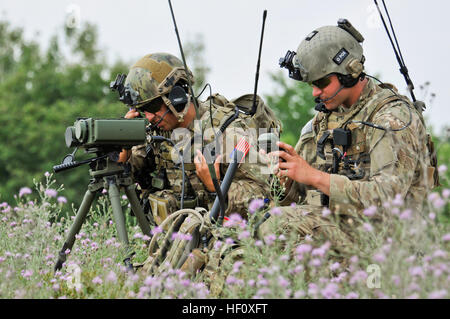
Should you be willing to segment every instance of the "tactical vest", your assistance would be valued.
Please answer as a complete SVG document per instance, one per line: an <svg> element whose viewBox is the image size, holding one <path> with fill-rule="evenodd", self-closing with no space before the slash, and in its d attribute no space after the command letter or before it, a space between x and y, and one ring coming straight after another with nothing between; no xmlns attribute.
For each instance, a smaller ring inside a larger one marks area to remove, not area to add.
<svg viewBox="0 0 450 319"><path fill-rule="evenodd" d="M425 127L425 125L422 114L417 111L412 103L405 97L395 94L389 90L383 88L387 87L396 90L390 83L383 86L375 86L374 91L369 94L355 107L346 112L319 113L313 120L311 129L315 130L317 145L317 156L315 161L312 166L322 171L332 174L337 174L346 176L351 180L357 180L366 181L370 178L371 161L368 143L368 131L370 127L359 122L367 122L371 123L376 113L391 102L401 100L408 104L412 112L418 114ZM313 205L317 205L328 206L329 200L327 196L316 190L306 190L306 203ZM427 145L431 159L431 167L428 168L428 177L433 180L427 182L433 185L437 185L437 170L435 169L436 163L433 144L428 133L427 138Z"/></svg>
<svg viewBox="0 0 450 319"><path fill-rule="evenodd" d="M258 97L257 101L258 105L257 112L251 117L241 111L252 107L253 95L245 95L231 101L220 95L216 94L211 96L205 101L201 103L199 112L201 117L201 137L202 145L193 144L199 140L194 137L194 126L189 129L191 133L190 137L183 137L184 143L177 143L178 150L190 152L183 155L185 159L185 189L184 208L202 207L209 210L215 198L215 193L209 193L196 174L194 160L196 149L200 149L209 143L214 141L214 132L223 131L233 122L237 123L241 120L246 127L256 128L261 127L275 128L281 131L281 123L275 116L272 110L263 103L262 99ZM181 207L182 171L179 159L179 154L169 142L153 143L156 168L152 174L152 189L146 192L154 220L158 225L171 214ZM212 121L213 129L211 129L211 119L208 112L210 107L212 111ZM164 137L170 138L171 132L163 132ZM250 170L248 176L252 176Z"/></svg>

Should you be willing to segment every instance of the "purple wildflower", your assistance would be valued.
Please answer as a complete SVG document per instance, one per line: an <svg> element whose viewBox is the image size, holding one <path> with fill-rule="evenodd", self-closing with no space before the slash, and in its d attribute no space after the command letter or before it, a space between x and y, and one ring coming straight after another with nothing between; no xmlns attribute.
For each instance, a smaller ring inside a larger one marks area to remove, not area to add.
<svg viewBox="0 0 450 319"><path fill-rule="evenodd" d="M22 273L22 277L26 278L24 279L28 279L32 276L33 272L32 270L22 270L21 275Z"/></svg>
<svg viewBox="0 0 450 319"><path fill-rule="evenodd" d="M329 283L325 288L321 290L321 293L323 297L329 299L338 297L338 285L334 283Z"/></svg>
<svg viewBox="0 0 450 319"><path fill-rule="evenodd" d="M253 214L257 211L264 206L264 200L262 199L255 199L251 201L249 205L249 211L252 215Z"/></svg>
<svg viewBox="0 0 450 319"><path fill-rule="evenodd" d="M442 196L446 199L450 196L450 189L444 189L442 192Z"/></svg>
<svg viewBox="0 0 450 319"><path fill-rule="evenodd" d="M356 292L350 292L344 297L347 299L357 299L359 298L359 294Z"/></svg>
<svg viewBox="0 0 450 319"><path fill-rule="evenodd" d="M219 240L220 241L216 241L214 244L214 249L217 250L222 246L223 242Z"/></svg>
<svg viewBox="0 0 450 319"><path fill-rule="evenodd" d="M441 209L444 205L445 207L446 201L439 197L438 199L437 197L437 199L433 201L433 206L437 209Z"/></svg>
<svg viewBox="0 0 450 319"><path fill-rule="evenodd" d="M233 264L233 268L232 272L234 273L239 272L240 267L243 265L243 261L237 261Z"/></svg>
<svg viewBox="0 0 450 319"><path fill-rule="evenodd" d="M372 232L373 230L373 226L369 223L364 223L363 225L363 229L368 232Z"/></svg>
<svg viewBox="0 0 450 319"><path fill-rule="evenodd" d="M312 259L310 262L310 266L317 267L321 266L322 262L320 259L316 258Z"/></svg>
<svg viewBox="0 0 450 319"><path fill-rule="evenodd" d="M318 286L314 283L310 283L308 286L308 294L311 295L316 295L318 292Z"/></svg>
<svg viewBox="0 0 450 319"><path fill-rule="evenodd" d="M439 257L445 258L447 256L447 252L439 249L437 250L433 253L433 258L441 258Z"/></svg>
<svg viewBox="0 0 450 319"><path fill-rule="evenodd" d="M425 277L423 269L419 266L416 266L414 267L409 268L409 272L411 276L417 276L423 278Z"/></svg>
<svg viewBox="0 0 450 319"><path fill-rule="evenodd" d="M279 207L275 207L270 210L270 214L274 216L280 216L282 213L281 209Z"/></svg>
<svg viewBox="0 0 450 319"><path fill-rule="evenodd" d="M373 260L379 263L383 263L386 259L386 257L381 251L380 253L376 253L373 257Z"/></svg>
<svg viewBox="0 0 450 319"><path fill-rule="evenodd" d="M438 167L438 172L441 174L445 173L447 170L447 166L443 164Z"/></svg>
<svg viewBox="0 0 450 319"><path fill-rule="evenodd" d="M443 289L442 290L434 291L430 293L428 297L431 299L442 299L447 295L447 291Z"/></svg>
<svg viewBox="0 0 450 319"><path fill-rule="evenodd" d="M158 226L156 227L151 230L151 234L154 235L160 233L164 232L163 231L162 227Z"/></svg>
<svg viewBox="0 0 450 319"><path fill-rule="evenodd" d="M338 262L336 262L331 265L330 266L330 270L333 271L334 271L340 268L340 263Z"/></svg>
<svg viewBox="0 0 450 319"><path fill-rule="evenodd" d="M278 278L278 282L280 286L284 288L288 287L290 283L287 279L280 275Z"/></svg>
<svg viewBox="0 0 450 319"><path fill-rule="evenodd" d="M367 276L367 273L365 271L361 270L359 270L351 277L349 282L352 286L353 285L358 282L362 282L362 281L366 280Z"/></svg>
<svg viewBox="0 0 450 319"><path fill-rule="evenodd" d="M57 199L58 203L65 204L63 203L67 203L67 199L63 196L59 196Z"/></svg>
<svg viewBox="0 0 450 319"><path fill-rule="evenodd" d="M229 219L225 221L223 225L225 226L223 227L234 227L240 225L243 221L242 217L238 214L237 213L233 213L227 218Z"/></svg>
<svg viewBox="0 0 450 319"><path fill-rule="evenodd" d="M374 215L375 215L376 211L377 211L377 207L372 205L373 206L371 206L363 211L363 214L366 216L370 217Z"/></svg>
<svg viewBox="0 0 450 319"><path fill-rule="evenodd" d="M111 270L106 277L106 282L116 283L117 280L117 276L115 272Z"/></svg>
<svg viewBox="0 0 450 319"><path fill-rule="evenodd" d="M397 275L393 275L391 278L394 284L394 285L398 287L400 285L401 281L400 277Z"/></svg>
<svg viewBox="0 0 450 319"><path fill-rule="evenodd" d="M250 237L250 232L246 230L246 231L241 232L238 236L238 239L241 240L245 239Z"/></svg>
<svg viewBox="0 0 450 319"><path fill-rule="evenodd" d="M95 276L97 277L93 278L92 282L93 284L97 284L101 285L103 281L102 280L99 276Z"/></svg>
<svg viewBox="0 0 450 319"><path fill-rule="evenodd" d="M273 244L273 243L276 239L277 238L276 235L272 234L270 234L264 237L265 244L269 246Z"/></svg>
<svg viewBox="0 0 450 319"><path fill-rule="evenodd" d="M396 206L402 206L404 202L401 194L396 194L395 198L393 199L392 204Z"/></svg>
<svg viewBox="0 0 450 319"><path fill-rule="evenodd" d="M33 193L32 192L32 190L30 188L26 187L22 187L19 191L19 197L21 197L25 195Z"/></svg>
<svg viewBox="0 0 450 319"><path fill-rule="evenodd" d="M308 244L299 244L301 245L297 246L296 251L297 254L301 254L308 253L312 250L312 246Z"/></svg>
<svg viewBox="0 0 450 319"><path fill-rule="evenodd" d="M49 188L48 190L47 188L44 192L44 194L48 197L56 197L57 195L57 191L53 189Z"/></svg>
<svg viewBox="0 0 450 319"><path fill-rule="evenodd" d="M429 194L427 198L428 198L428 201L432 202L439 198L440 197L438 193L437 192L433 192Z"/></svg>

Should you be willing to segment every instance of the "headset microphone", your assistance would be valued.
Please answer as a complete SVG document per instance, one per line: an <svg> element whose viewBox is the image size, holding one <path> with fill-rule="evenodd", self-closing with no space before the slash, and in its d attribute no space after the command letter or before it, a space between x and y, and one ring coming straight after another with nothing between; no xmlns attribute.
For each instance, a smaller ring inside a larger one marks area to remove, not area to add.
<svg viewBox="0 0 450 319"><path fill-rule="evenodd" d="M326 102L334 98L341 90L345 88L345 86L341 84L340 88L330 97L328 98L323 100L318 97L313 100L317 103L314 109L320 112L329 113L331 113L331 111L327 109L326 109L324 101L325 102Z"/></svg>

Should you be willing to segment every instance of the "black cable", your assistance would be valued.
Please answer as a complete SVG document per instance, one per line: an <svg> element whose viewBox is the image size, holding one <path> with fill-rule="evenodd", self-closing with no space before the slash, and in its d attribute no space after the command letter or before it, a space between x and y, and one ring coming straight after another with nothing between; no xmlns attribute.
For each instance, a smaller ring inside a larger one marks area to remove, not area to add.
<svg viewBox="0 0 450 319"><path fill-rule="evenodd" d="M220 216L225 215L225 198L220 188L220 185L218 181L214 166L215 158L211 156L211 162L212 163L208 163L208 167L217 197L219 198L221 214L220 214L218 222L221 224ZM214 129L212 114L212 87L208 82L204 87L200 93L196 98L200 97L203 93L207 86L210 92L209 97L209 116L211 125L214 135L215 149L217 150L219 145L218 140L219 135ZM211 150L207 147L207 151L211 155ZM203 142L203 136L202 139ZM202 133L203 135L203 130Z"/></svg>
<svg viewBox="0 0 450 319"><path fill-rule="evenodd" d="M376 129L378 129L386 131L400 131L406 129L412 122L412 115L411 108L408 102L407 102L398 94L392 89L390 87L386 86L384 86L388 89L402 101L405 102L406 106L408 107L409 113L409 121L406 125L401 128L397 129L386 128L379 125L377 125L373 123L362 121L351 121L354 123L360 123ZM382 84L384 84L384 83L375 77L367 74L365 75L377 81Z"/></svg>

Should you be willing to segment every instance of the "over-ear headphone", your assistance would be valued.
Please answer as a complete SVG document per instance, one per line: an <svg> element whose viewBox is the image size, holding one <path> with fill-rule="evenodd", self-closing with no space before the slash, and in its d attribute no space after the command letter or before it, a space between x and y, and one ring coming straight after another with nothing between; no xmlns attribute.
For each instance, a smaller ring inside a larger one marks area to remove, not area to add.
<svg viewBox="0 0 450 319"><path fill-rule="evenodd" d="M171 102L174 108L177 112L179 112L183 111L185 107L188 102L188 97L187 93L185 89L182 85L176 84L173 88L168 95L168 98Z"/></svg>

